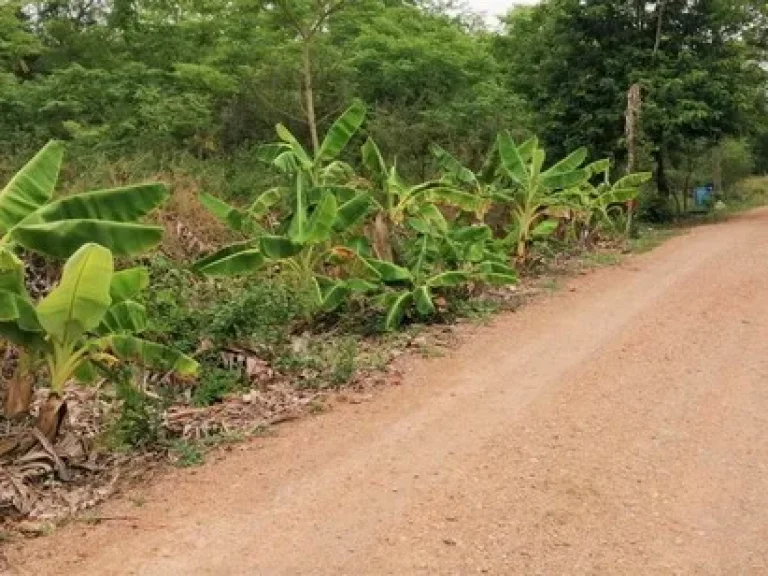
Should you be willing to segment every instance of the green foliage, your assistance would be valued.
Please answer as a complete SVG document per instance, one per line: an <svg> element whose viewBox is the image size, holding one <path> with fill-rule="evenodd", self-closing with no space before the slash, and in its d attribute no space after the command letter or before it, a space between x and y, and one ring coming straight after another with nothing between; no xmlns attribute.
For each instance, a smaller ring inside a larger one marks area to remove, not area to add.
<svg viewBox="0 0 768 576"><path fill-rule="evenodd" d="M228 345L244 345L268 355L271 348L283 346L288 338L292 324L305 316L307 304L302 295L278 279L270 278L265 281L254 282L244 278L228 278L224 279L201 277L179 268L169 261L159 257L152 260L150 268L153 290L143 293L142 300L152 321L150 332L154 337L191 355L208 341L215 349Z"/></svg>
<svg viewBox="0 0 768 576"><path fill-rule="evenodd" d="M130 370L120 375L113 375L112 379L115 384L116 397L119 404L119 414L116 420L112 424L106 434L107 444L114 449L141 449L150 447L157 444L163 439L162 426L162 403L138 389L131 380L133 376Z"/></svg>
<svg viewBox="0 0 768 576"><path fill-rule="evenodd" d="M768 13L764 2L717 0L709 2L628 2L624 0L555 0L513 11L506 20L507 32L495 40L496 58L508 64L510 84L531 103L536 112L537 125L548 146L559 154L579 146L622 163L626 156L624 122L629 86L639 83L642 94L640 137L643 156L640 160L649 168L653 165L658 190L664 197L673 192L667 173L679 152L699 140L711 147L730 135L757 134L764 130L766 71L759 63L765 61L766 40L753 30L765 29Z"/></svg>
<svg viewBox="0 0 768 576"><path fill-rule="evenodd" d="M192 397L192 403L196 406L202 407L211 405L222 400L228 395L241 389L242 385L238 375L230 371L214 368L203 371L201 377L194 390Z"/></svg>
<svg viewBox="0 0 768 576"><path fill-rule="evenodd" d="M557 220L553 217L552 209L558 207L557 192L564 189L579 187L587 181L589 174L586 170L580 167L586 158L588 152L584 149L577 150L547 169L543 170L546 154L535 139L530 140L517 147L508 134L500 134L498 141L498 151L500 160L499 171L503 186L496 194L502 201L510 204L512 209L512 220L507 240L514 248L516 256L519 260L525 260L528 246L534 239L541 239L550 236L557 227Z"/></svg>
<svg viewBox="0 0 768 576"><path fill-rule="evenodd" d="M145 308L132 300L113 300L110 294L129 294L125 287L127 277L141 278L144 274L136 270L122 274L119 279L120 289L112 289L113 269L113 256L109 250L96 244L85 244L66 262L60 283L42 300L36 305L17 284L8 287L16 289L0 291L0 335L24 349L36 361L42 361L47 365L51 388L56 393L61 393L65 384L73 377L82 380L89 380L99 363L111 364L120 360L134 362L153 369L174 371L184 375L195 375L198 364L191 358L171 348L138 337L147 327ZM17 276L22 264L6 251L5 258L11 265L7 278Z"/></svg>
<svg viewBox="0 0 768 576"><path fill-rule="evenodd" d="M137 220L149 213L165 199L167 193L163 185L144 185L77 194L58 199L52 199L63 156L62 145L56 142L50 142L16 174L0 193L0 248L17 246L53 257L67 258L85 243L96 242L118 255L125 256L138 254L156 245L161 238L162 228L138 224Z"/></svg>
<svg viewBox="0 0 768 576"><path fill-rule="evenodd" d="M171 457L175 465L182 468L187 468L201 466L205 460L205 454L203 448L197 443L187 440L179 439L172 442L169 449Z"/></svg>
<svg viewBox="0 0 768 576"><path fill-rule="evenodd" d="M366 216L370 199L368 195L346 184L352 168L336 159L360 127L366 110L359 104L353 104L332 125L315 156L304 150L294 135L282 125L276 126L281 142L263 147L261 156L290 178L291 188L271 190L261 194L247 211L240 211L212 197L204 197L204 204L214 215L236 230L256 233L252 240L228 246L196 263L194 269L203 274L215 276L233 276L253 273L269 263L278 264L291 278L299 291L310 296L316 310L329 311L339 306L351 290L343 280L326 276L324 272L334 258L344 257L348 250L336 243L340 236L350 231ZM268 216L273 207L278 223L268 230L261 227L258 221ZM284 208L283 215L276 212Z"/></svg>

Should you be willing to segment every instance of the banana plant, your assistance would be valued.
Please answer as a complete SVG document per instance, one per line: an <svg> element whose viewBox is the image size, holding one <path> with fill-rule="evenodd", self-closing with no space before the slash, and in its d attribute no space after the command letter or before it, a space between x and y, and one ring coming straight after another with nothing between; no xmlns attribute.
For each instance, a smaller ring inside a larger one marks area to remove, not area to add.
<svg viewBox="0 0 768 576"><path fill-rule="evenodd" d="M265 233L276 226L275 218L268 220L273 211L282 205L289 207L296 203L298 195L302 195L302 200L311 204L318 202L324 189L331 189L342 194L355 190L346 186L354 173L351 167L337 158L360 128L366 113L365 106L358 102L349 107L333 124L326 135L316 155L312 156L299 142L297 138L282 124L275 126L280 142L261 146L257 152L257 158L270 164L294 180L293 186L281 186L272 188L260 194L252 204L246 208L235 207L208 193L200 194L200 201L207 210L223 223L236 231L254 235Z"/></svg>
<svg viewBox="0 0 768 576"><path fill-rule="evenodd" d="M475 282L480 282L498 285L515 283L518 279L515 270L505 265L489 246L493 241L491 230L486 225L476 225L451 227L437 209L432 207L431 214L409 220L409 224L417 234L409 243L404 253L407 267L374 258L363 258L373 280L381 285L380 291L373 300L385 308L384 329L388 331L396 329L409 311L414 310L420 317L429 317L437 312L436 297L440 292Z"/></svg>
<svg viewBox="0 0 768 576"><path fill-rule="evenodd" d="M345 281L328 275L330 269L343 262L349 252L339 240L364 219L369 209L371 196L348 184L354 174L350 166L337 159L362 125L366 111L362 104L356 102L342 114L330 128L316 154L312 155L304 149L293 134L280 123L276 129L280 142L264 146L259 151L259 157L275 166L293 180L291 187L274 188L263 193L244 211L209 195L200 197L207 209L233 229L251 236L248 240L227 246L195 263L192 269L205 275L228 276L254 273L269 264L277 264L288 273L300 290L310 295L315 309L331 310L342 303L352 288ZM278 218L273 216L279 207L282 211Z"/></svg>
<svg viewBox="0 0 768 576"><path fill-rule="evenodd" d="M368 177L375 211L371 232L375 252L378 258L393 261L393 230L401 225L408 216L416 213L423 207L429 205L438 205L449 206L467 212L473 212L480 218L490 206L490 200L474 191L468 192L446 180L434 180L411 186L405 183L398 173L396 165L388 168L378 147L372 139L368 138L361 149L363 165Z"/></svg>
<svg viewBox="0 0 768 576"><path fill-rule="evenodd" d="M146 269L136 268L115 272L112 252L99 245L91 243L82 246L65 262L61 282L39 303L32 302L20 281L23 273L21 260L13 261L13 272L5 278L13 278L15 283L5 282L0 292L0 336L23 348L30 355L43 361L47 367L52 393L60 395L65 385L93 361L104 362L133 361L149 368L176 372L185 376L195 375L198 365L193 359L166 346L142 339L139 335L147 329L146 309L132 298L148 285L149 277Z"/></svg>
<svg viewBox="0 0 768 576"><path fill-rule="evenodd" d="M252 273L269 264L276 264L286 271L300 290L310 295L315 308L325 311L330 311L339 306L349 294L355 283L350 284L344 280L327 276L327 270L349 259L351 252L344 244L337 241L363 220L369 210L370 198L368 194L353 194L340 205L334 192L323 190L319 202L311 206L304 185L304 179L300 174L297 178L297 191L291 217L279 233L262 233L250 240L229 246L196 262L193 267L196 272L213 276L232 276Z"/></svg>
<svg viewBox="0 0 768 576"><path fill-rule="evenodd" d="M525 261L529 244L535 239L542 239L551 235L557 229L558 221L555 217L560 203L557 193L562 190L582 186L589 177L589 172L581 167L587 155L586 149L581 148L573 152L546 170L543 170L546 154L538 145L537 139L533 138L517 147L509 134L503 133L498 136L497 144L499 156L500 190L495 193L496 200L509 205L511 209L512 220L506 240L513 248L518 261Z"/></svg>
<svg viewBox="0 0 768 576"><path fill-rule="evenodd" d="M614 213L623 211L623 206L637 198L640 186L651 179L652 174L647 172L629 174L611 184L610 177L610 160L604 159L585 166L590 178L580 186L566 189L559 193L562 203L572 211L572 225L578 238L587 245L591 245L602 227L615 228ZM595 186L590 180L595 177L602 177L602 181Z"/></svg>
<svg viewBox="0 0 768 576"><path fill-rule="evenodd" d="M109 249L116 255L125 256L139 254L154 246L161 240L162 228L141 224L136 222L158 206L167 197L167 190L163 184L145 184L76 194L54 199L54 193L63 157L62 143L52 141L37 153L11 180L0 192L0 250L12 250L19 247L56 258L67 258L85 243L95 242Z"/></svg>
<svg viewBox="0 0 768 576"><path fill-rule="evenodd" d="M59 198L53 197L63 158L63 145L52 140L38 152L10 181L0 192L0 290L7 290L10 285L16 293L23 288L23 266L15 255L20 248L57 258L67 258L86 243L97 242L119 256L131 256L142 252L156 245L161 240L162 228L136 222L157 207L167 197L167 189L161 184L148 184L75 194ZM22 371L8 385L5 408L7 416L24 412L28 409L31 391L30 375ZM27 364L26 358L22 357L21 368Z"/></svg>
<svg viewBox="0 0 768 576"><path fill-rule="evenodd" d="M467 188L476 195L490 200L496 192L496 183L499 167L498 144L495 141L479 172L475 172L461 163L457 158L438 145L432 144L429 149L443 172L443 181L453 184L462 188Z"/></svg>
<svg viewBox="0 0 768 576"><path fill-rule="evenodd" d="M262 146L258 152L258 157L274 166L280 171L291 176L302 174L312 188L346 181L353 172L350 166L339 159L341 153L361 127L366 115L366 106L360 102L355 102L332 124L317 151L314 155L307 151L284 125L278 123L276 130L280 142Z"/></svg>

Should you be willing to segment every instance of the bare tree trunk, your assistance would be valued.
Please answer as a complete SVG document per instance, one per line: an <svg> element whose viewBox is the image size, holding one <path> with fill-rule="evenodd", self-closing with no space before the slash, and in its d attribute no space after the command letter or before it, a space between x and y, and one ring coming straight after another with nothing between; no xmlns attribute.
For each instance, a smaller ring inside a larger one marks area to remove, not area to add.
<svg viewBox="0 0 768 576"><path fill-rule="evenodd" d="M303 61L304 93L307 121L309 127L312 145L314 154L317 154L320 147L319 143L314 102L313 81L311 54L311 40L306 38L303 42Z"/></svg>
<svg viewBox="0 0 768 576"><path fill-rule="evenodd" d="M628 158L627 172L631 173L637 170L638 162L638 136L641 108L641 89L640 84L636 83L631 85L627 94L627 108L625 116L626 121L625 130L625 134L627 142Z"/></svg>
<svg viewBox="0 0 768 576"><path fill-rule="evenodd" d="M630 174L637 170L638 162L638 135L642 101L640 84L636 83L630 86L627 95L627 108L625 117L626 121L625 130L625 135L627 142L628 157L627 166L627 173ZM635 200L630 200L627 204L627 218L625 235L628 239L631 235L635 208Z"/></svg>

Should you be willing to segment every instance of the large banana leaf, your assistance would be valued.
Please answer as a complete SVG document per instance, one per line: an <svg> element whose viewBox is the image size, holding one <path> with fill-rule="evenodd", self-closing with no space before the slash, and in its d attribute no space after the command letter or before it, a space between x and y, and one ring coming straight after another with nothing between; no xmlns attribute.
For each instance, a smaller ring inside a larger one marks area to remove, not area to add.
<svg viewBox="0 0 768 576"><path fill-rule="evenodd" d="M326 277L318 276L313 278L313 282L316 300L321 310L328 312L332 311L341 305L351 292L351 288L342 281L332 279Z"/></svg>
<svg viewBox="0 0 768 576"><path fill-rule="evenodd" d="M380 150L374 141L369 137L361 148L362 159L363 165L377 183L381 184L387 179L388 173L386 165Z"/></svg>
<svg viewBox="0 0 768 576"><path fill-rule="evenodd" d="M414 301L417 311L423 316L430 316L436 312L436 308L432 299L429 287L425 285L416 288L413 294Z"/></svg>
<svg viewBox="0 0 768 576"><path fill-rule="evenodd" d="M546 158L546 151L539 148L537 148L532 151L531 161L529 165L529 187L533 188L538 181Z"/></svg>
<svg viewBox="0 0 768 576"><path fill-rule="evenodd" d="M24 281L24 266L21 260L17 257L9 250L5 248L0 248L0 290L8 291L22 296L26 296L26 289Z"/></svg>
<svg viewBox="0 0 768 576"><path fill-rule="evenodd" d="M197 273L213 276L232 276L248 274L256 271L265 264L266 259L257 246L252 240L228 246L195 262L191 269Z"/></svg>
<svg viewBox="0 0 768 576"><path fill-rule="evenodd" d="M613 186L615 189L634 188L638 187L650 180L652 178L652 174L648 172L641 172L627 175L618 180Z"/></svg>
<svg viewBox="0 0 768 576"><path fill-rule="evenodd" d="M328 239L330 235L337 217L338 209L337 203L333 194L326 192L322 196L308 220L303 235L292 239L300 243L315 243L324 241Z"/></svg>
<svg viewBox="0 0 768 576"><path fill-rule="evenodd" d="M119 222L133 222L146 215L161 204L168 196L167 187L162 184L155 183L134 185L118 188L87 192L64 197L41 208L26 218L21 224L26 225L48 223L63 220L101 220Z"/></svg>
<svg viewBox="0 0 768 576"><path fill-rule="evenodd" d="M243 230L244 216L242 211L235 207L208 193L200 193L199 198L202 205L215 217L220 221L234 230L239 231Z"/></svg>
<svg viewBox="0 0 768 576"><path fill-rule="evenodd" d="M199 366L194 359L178 351L166 346L129 335L119 334L113 334L97 340L93 345L96 349L110 350L114 355L123 360L136 362L145 367L160 371L171 371L184 376L192 376L197 373Z"/></svg>
<svg viewBox="0 0 768 576"><path fill-rule="evenodd" d="M586 148L582 147L574 151L541 174L542 178L574 171L586 160L588 153Z"/></svg>
<svg viewBox="0 0 768 576"><path fill-rule="evenodd" d="M271 208L279 203L285 194L283 189L276 187L263 192L250 206L247 211L249 215L255 218L259 218L265 216Z"/></svg>
<svg viewBox="0 0 768 576"><path fill-rule="evenodd" d="M463 165L452 155L440 146L434 144L429 147L431 151L441 169L448 173L452 181L460 184L474 186L478 184L477 179L474 173Z"/></svg>
<svg viewBox="0 0 768 576"><path fill-rule="evenodd" d="M265 235L260 238L260 248L265 257L275 260L287 259L299 254L304 248L304 244L295 243L288 238L283 236Z"/></svg>
<svg viewBox="0 0 768 576"><path fill-rule="evenodd" d="M100 244L119 256L129 256L139 254L156 246L162 238L163 228L130 223L96 220L63 220L56 222L29 225L21 224L16 226L11 234L13 240L27 249L57 258L65 258L71 255L79 248L89 242Z"/></svg>
<svg viewBox="0 0 768 576"><path fill-rule="evenodd" d="M394 294L388 299L387 304L386 313L384 321L384 329L387 331L392 331L398 328L401 323L406 311L413 301L413 293L409 291Z"/></svg>
<svg viewBox="0 0 768 576"><path fill-rule="evenodd" d="M282 124L277 124L276 129L279 138L289 146L292 154L304 170L310 170L313 165L313 161L292 133ZM275 159L274 164L286 169L290 169L290 163L285 164L285 152Z"/></svg>
<svg viewBox="0 0 768 576"><path fill-rule="evenodd" d="M512 179L516 184L522 184L528 180L529 174L522 156L511 137L508 133L500 133L497 139L499 155L502 167L506 175Z"/></svg>
<svg viewBox="0 0 768 576"><path fill-rule="evenodd" d="M40 323L48 334L60 344L72 343L84 333L97 327L101 322L111 302L109 293L113 271L113 258L110 250L95 244L85 244L65 264L60 284L44 299L37 305L37 314Z"/></svg>
<svg viewBox="0 0 768 576"><path fill-rule="evenodd" d="M367 214L372 202L371 196L366 193L358 194L351 199L339 206L338 212L333 227L336 232L344 232L350 229L361 221Z"/></svg>
<svg viewBox="0 0 768 576"><path fill-rule="evenodd" d="M63 156L63 148L60 142L51 141L32 158L12 179L0 193L0 238L4 235L18 223L49 201L52 196L59 172Z"/></svg>
<svg viewBox="0 0 768 576"><path fill-rule="evenodd" d="M523 161L526 162L531 159L533 153L539 146L538 138L534 136L520 144L517 148L519 153Z"/></svg>
<svg viewBox="0 0 768 576"><path fill-rule="evenodd" d="M110 296L113 304L130 299L149 286L150 279L148 270L143 267L136 267L115 272L112 278L110 289Z"/></svg>
<svg viewBox="0 0 768 576"><path fill-rule="evenodd" d="M100 244L118 255L127 256L143 252L159 243L162 236L162 228L133 223L135 220L147 214L167 196L166 187L160 184L147 184L73 195L48 204L31 213L14 227L9 233L10 239L28 249L51 256L63 258L70 256L81 246L90 242Z"/></svg>
<svg viewBox="0 0 768 576"><path fill-rule="evenodd" d="M467 271L447 271L436 275L427 280L426 284L432 287L438 288L439 287L456 287L471 280L471 273Z"/></svg>
<svg viewBox="0 0 768 576"><path fill-rule="evenodd" d="M359 129L365 119L366 111L365 105L360 102L354 102L334 123L329 130L324 139L317 154L317 159L328 161L335 159L339 154L347 145L354 135Z"/></svg>
<svg viewBox="0 0 768 576"><path fill-rule="evenodd" d="M98 334L115 334L122 333L139 334L145 331L148 325L148 321L145 307L137 302L128 300L121 302L110 307L105 314L101 323L97 330Z"/></svg>
<svg viewBox="0 0 768 576"><path fill-rule="evenodd" d="M413 276L409 270L389 262L372 258L363 258L362 260L375 277L386 283L394 283L409 282L413 280Z"/></svg>
<svg viewBox="0 0 768 576"><path fill-rule="evenodd" d="M301 243L305 237L308 217L307 216L307 209L308 201L303 174L299 173L296 179L296 188L293 203L293 212L287 233L288 237L294 242Z"/></svg>
<svg viewBox="0 0 768 576"><path fill-rule="evenodd" d="M589 177L588 171L584 169L579 169L568 172L541 175L541 183L550 190L557 190L569 188L581 185L587 181Z"/></svg>

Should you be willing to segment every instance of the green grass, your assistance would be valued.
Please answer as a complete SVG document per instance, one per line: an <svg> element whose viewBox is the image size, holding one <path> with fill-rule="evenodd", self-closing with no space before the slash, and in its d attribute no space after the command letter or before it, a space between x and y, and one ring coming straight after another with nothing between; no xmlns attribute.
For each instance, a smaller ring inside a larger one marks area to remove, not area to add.
<svg viewBox="0 0 768 576"><path fill-rule="evenodd" d="M614 252L598 251L596 252L588 252L583 257L584 262L587 267L601 267L612 266L620 263L622 259L621 254Z"/></svg>
<svg viewBox="0 0 768 576"><path fill-rule="evenodd" d="M658 225L654 226L640 226L639 237L630 239L628 246L629 250L633 253L644 253L653 250L678 233L677 229L671 226Z"/></svg>
<svg viewBox="0 0 768 576"><path fill-rule="evenodd" d="M205 455L203 450L198 443L186 440L180 439L172 442L170 446L170 455L173 463L178 467L185 468L201 466L205 460Z"/></svg>

